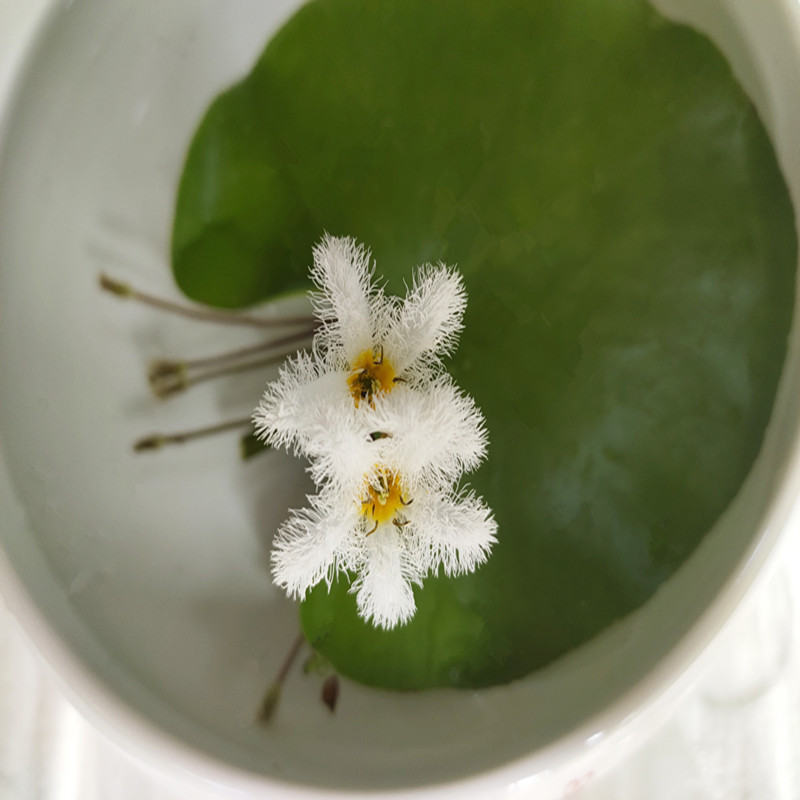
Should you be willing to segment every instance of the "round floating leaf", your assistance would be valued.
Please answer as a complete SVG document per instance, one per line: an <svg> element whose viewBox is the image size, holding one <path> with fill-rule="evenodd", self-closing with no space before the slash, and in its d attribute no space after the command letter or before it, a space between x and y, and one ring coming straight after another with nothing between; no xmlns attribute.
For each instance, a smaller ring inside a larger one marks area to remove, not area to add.
<svg viewBox="0 0 800 800"><path fill-rule="evenodd" d="M187 295L207 303L233 307L304 288L311 250L324 231L355 237L372 247L380 272L399 293L415 264L441 260L461 267L469 293L466 327L451 370L484 410L491 439L489 460L470 480L496 512L500 539L488 564L457 580L433 575L417 593L418 613L408 626L386 633L359 621L347 580L314 589L301 608L308 640L341 672L366 683L395 688L486 685L511 680L553 660L641 604L683 562L734 496L760 448L786 349L794 292L796 245L792 209L765 132L719 53L704 37L663 20L641 0L316 0L301 9L268 46L249 77L216 100L194 138L180 187L173 240L174 274Z"/></svg>

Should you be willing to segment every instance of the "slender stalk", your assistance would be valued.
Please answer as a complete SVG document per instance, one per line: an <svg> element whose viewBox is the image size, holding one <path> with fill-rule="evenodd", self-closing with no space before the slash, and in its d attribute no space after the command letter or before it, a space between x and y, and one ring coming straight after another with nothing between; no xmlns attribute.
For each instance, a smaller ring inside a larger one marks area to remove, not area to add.
<svg viewBox="0 0 800 800"><path fill-rule="evenodd" d="M229 375L255 370L278 362L285 358L285 352L261 359L242 362L209 370L196 374L189 374L184 365L176 364L174 370L169 363L158 362L151 368L148 378L153 391L159 398L165 398L186 390L192 386L206 381Z"/></svg>
<svg viewBox="0 0 800 800"><path fill-rule="evenodd" d="M268 723L272 717L277 707L282 689L289 672L305 640L301 633L294 642L272 683L269 687L263 698L256 715L257 721L263 724Z"/></svg>
<svg viewBox="0 0 800 800"><path fill-rule="evenodd" d="M152 434L136 441L133 446L134 451L139 452L160 449L166 445L181 444L196 439L205 437L251 425L251 419L247 417L187 431L164 434Z"/></svg>
<svg viewBox="0 0 800 800"><path fill-rule="evenodd" d="M150 382L193 369L215 366L238 360L267 351L283 347L310 338L314 332L313 328L279 338L265 341L258 344L225 352L193 359L181 360L160 359L153 361L148 371Z"/></svg>
<svg viewBox="0 0 800 800"><path fill-rule="evenodd" d="M311 328L296 333L250 346L214 355L184 361L183 364L187 369L207 367L236 360L270 350L287 346L310 338L313 334L315 329Z"/></svg>
<svg viewBox="0 0 800 800"><path fill-rule="evenodd" d="M238 363L206 371L193 376L189 376L188 381L189 386L222 376L236 374L261 368L281 361L286 357L284 352L261 359Z"/></svg>
<svg viewBox="0 0 800 800"><path fill-rule="evenodd" d="M284 327L294 325L311 325L315 322L312 316L297 316L268 319L245 314L217 311L205 308L185 305L154 296L140 291L128 284L101 274L98 279L101 288L123 299L129 299L159 310L179 315L200 321L264 328Z"/></svg>

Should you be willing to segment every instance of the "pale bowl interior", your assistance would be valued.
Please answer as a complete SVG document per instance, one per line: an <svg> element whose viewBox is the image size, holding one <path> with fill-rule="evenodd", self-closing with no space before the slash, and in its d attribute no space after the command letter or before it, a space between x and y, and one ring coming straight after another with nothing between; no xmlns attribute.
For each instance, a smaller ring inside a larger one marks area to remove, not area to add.
<svg viewBox="0 0 800 800"><path fill-rule="evenodd" d="M86 0L55 6L28 60L7 114L0 158L0 531L8 565L10 602L43 652L96 720L167 769L199 776L222 785L375 790L420 787L482 774L499 787L555 768L637 730L640 712L684 671L735 606L777 542L798 481L795 457L800 391L797 330L793 330L790 352L764 450L734 504L684 567L637 613L550 667L511 685L479 692L390 693L346 683L336 715L327 714L306 677L293 673L276 721L267 729L253 725L253 711L298 630L296 607L269 583L267 539L289 507L301 504L307 487L300 463L278 454L243 467L230 438L222 437L152 457L133 457L129 443L150 430L179 429L247 414L261 390L262 376L226 385L206 385L179 401L163 404L147 397L143 376L148 359L159 353L200 354L251 341L249 334L178 321L102 296L95 286L101 270L178 300L168 269L168 244L176 185L188 141L211 98L247 71L269 36L299 4L296 0L179 0L131 3L126 0ZM786 0L659 0L664 13L691 20L714 37L757 104L776 147L797 208L800 195L800 157L793 146L800 123L800 55L797 5Z"/></svg>

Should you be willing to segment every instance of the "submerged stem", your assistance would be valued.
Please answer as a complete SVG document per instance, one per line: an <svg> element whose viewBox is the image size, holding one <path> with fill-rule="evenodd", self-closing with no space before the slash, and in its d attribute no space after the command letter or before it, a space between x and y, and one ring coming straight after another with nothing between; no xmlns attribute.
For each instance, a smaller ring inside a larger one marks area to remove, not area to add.
<svg viewBox="0 0 800 800"><path fill-rule="evenodd" d="M167 434L152 434L136 441L133 446L135 452L159 449L167 445L184 443L188 441L217 434L252 424L251 418L247 417L187 431Z"/></svg>
<svg viewBox="0 0 800 800"><path fill-rule="evenodd" d="M186 382L188 387L189 386L226 375L241 373L267 366L278 362L285 358L285 354L281 353L266 358L234 364L206 371L193 376L188 377Z"/></svg>
<svg viewBox="0 0 800 800"><path fill-rule="evenodd" d="M257 712L256 718L258 722L264 724L270 721L277 707L283 685L294 662L305 640L301 633L294 642L272 683L265 694Z"/></svg>
<svg viewBox="0 0 800 800"><path fill-rule="evenodd" d="M148 380L156 396L165 397L182 390L197 381L188 375L188 371L200 368L222 366L259 353L283 347L307 339L313 335L314 328L250 346L194 359L180 360L158 359L152 362L148 371ZM198 380L205 380L227 372L212 371L199 377ZM257 367L263 365L263 362L246 362ZM254 368L241 365L244 368Z"/></svg>
<svg viewBox="0 0 800 800"><path fill-rule="evenodd" d="M268 319L245 314L211 310L206 308L185 305L141 292L130 285L101 274L98 279L101 288L123 299L130 299L159 310L180 315L200 321L264 328L271 328L298 325L311 325L315 322L312 316L297 316Z"/></svg>
<svg viewBox="0 0 800 800"><path fill-rule="evenodd" d="M285 346L310 338L316 329L312 327L295 333L275 339L269 340L258 344L213 355L177 362L187 369L215 366Z"/></svg>
<svg viewBox="0 0 800 800"><path fill-rule="evenodd" d="M165 398L183 391L194 385L220 377L258 369L278 362L287 356L283 352L261 359L241 362L219 367L195 374L189 374L186 362L174 362L156 361L151 367L148 374L148 379L152 390L159 398Z"/></svg>

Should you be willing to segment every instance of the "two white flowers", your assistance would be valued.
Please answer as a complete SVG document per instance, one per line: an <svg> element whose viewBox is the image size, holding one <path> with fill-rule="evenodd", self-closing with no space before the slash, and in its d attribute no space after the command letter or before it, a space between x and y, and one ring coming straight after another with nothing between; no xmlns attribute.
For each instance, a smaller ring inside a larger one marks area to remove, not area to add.
<svg viewBox="0 0 800 800"><path fill-rule="evenodd" d="M277 380L270 384L253 417L257 432L269 445L288 448L310 460L309 470L318 490L305 509L293 510L276 535L272 557L273 579L292 596L301 597L323 579L330 585L340 571L350 574L360 616L386 629L410 620L416 609L412 586L442 568L447 576L472 571L487 558L496 536L496 524L488 506L471 492L457 487L462 474L474 470L486 455L487 437L482 416L472 400L455 386L440 360L455 348L467 299L460 274L443 266L420 268L404 301L387 295L374 284L369 252L350 239L326 236L315 249L311 276L318 290L311 296L319 323L310 353L301 352L284 365Z"/></svg>

